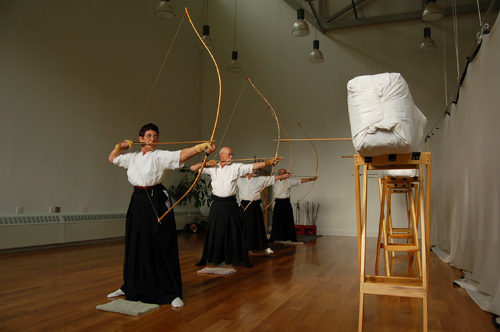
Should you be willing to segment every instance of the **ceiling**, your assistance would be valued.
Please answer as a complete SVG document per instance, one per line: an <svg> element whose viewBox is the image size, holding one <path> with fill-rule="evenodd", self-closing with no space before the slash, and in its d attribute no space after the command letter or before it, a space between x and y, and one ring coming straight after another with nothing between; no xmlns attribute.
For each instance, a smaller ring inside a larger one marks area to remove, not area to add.
<svg viewBox="0 0 500 332"><path fill-rule="evenodd" d="M337 29L375 24L381 24L409 20L420 20L423 9L425 5L425 0L407 0L403 1L399 0L284 0L289 6L296 10L302 7L305 11L305 20L315 27L323 33ZM477 4L476 0L453 0L456 4L456 14L477 13ZM437 0L437 3L442 7L444 16L451 16L453 12L451 4L452 0ZM478 1L482 12L486 12L492 1L496 10L500 9L500 1L498 2L488 0Z"/></svg>

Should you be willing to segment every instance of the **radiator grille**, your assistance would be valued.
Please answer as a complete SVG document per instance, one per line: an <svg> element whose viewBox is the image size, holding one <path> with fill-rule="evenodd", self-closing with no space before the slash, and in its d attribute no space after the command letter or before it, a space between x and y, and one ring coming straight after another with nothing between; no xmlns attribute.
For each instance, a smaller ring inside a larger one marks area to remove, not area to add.
<svg viewBox="0 0 500 332"><path fill-rule="evenodd" d="M0 225L12 225L35 224L60 223L81 222L108 221L124 220L126 216L126 213L113 213L111 214L90 214L68 215L48 215L26 216L0 216Z"/></svg>
<svg viewBox="0 0 500 332"><path fill-rule="evenodd" d="M0 226L9 225L41 224L56 223L88 222L95 222L110 221L125 220L126 216L126 213L106 213L102 214L77 214L65 215L61 214L55 215L42 215L24 216L20 215L12 216L0 216ZM180 211L175 213L176 217L181 219L184 217L195 217L200 215L199 211Z"/></svg>

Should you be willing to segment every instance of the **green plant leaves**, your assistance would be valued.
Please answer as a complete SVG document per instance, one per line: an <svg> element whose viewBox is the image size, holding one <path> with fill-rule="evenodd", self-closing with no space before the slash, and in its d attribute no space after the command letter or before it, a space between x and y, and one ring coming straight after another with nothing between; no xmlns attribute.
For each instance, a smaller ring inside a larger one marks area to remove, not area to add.
<svg viewBox="0 0 500 332"><path fill-rule="evenodd" d="M208 180L205 175L202 175L198 181L195 186L186 198L178 204L181 206L189 202L193 203L194 207L199 208L206 205L210 206L213 200L211 192L210 182ZM184 175L177 184L173 185L168 188L169 194L172 199L177 200L187 191L193 182L197 174L189 169L188 167L183 167L178 170Z"/></svg>

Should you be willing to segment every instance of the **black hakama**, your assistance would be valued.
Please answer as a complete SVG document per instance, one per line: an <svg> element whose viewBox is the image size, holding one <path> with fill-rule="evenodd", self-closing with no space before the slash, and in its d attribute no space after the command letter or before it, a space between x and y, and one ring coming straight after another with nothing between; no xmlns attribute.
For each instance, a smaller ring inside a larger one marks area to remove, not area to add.
<svg viewBox="0 0 500 332"><path fill-rule="evenodd" d="M244 208L251 202L246 200L242 200L240 210L243 216L243 227L246 240L247 248L248 250L257 251L264 250L268 248L268 242L266 232L261 205L261 200L253 201L245 212Z"/></svg>
<svg viewBox="0 0 500 332"><path fill-rule="evenodd" d="M208 262L217 265L224 262L233 265L240 265L243 263L250 268L250 263L242 226L242 217L237 204L235 196L223 197L214 196L214 200L210 208L207 231L202 256L200 261L197 265L204 265Z"/></svg>
<svg viewBox="0 0 500 332"><path fill-rule="evenodd" d="M271 232L270 241L297 241L294 221L293 210L290 202L290 198L286 198L282 199L276 198L273 212L272 223L272 228Z"/></svg>
<svg viewBox="0 0 500 332"><path fill-rule="evenodd" d="M182 287L181 274L178 253L178 248L175 219L172 211L162 219L161 224L157 222L156 212L160 217L167 209L166 203L167 197L164 192L165 188L161 183L149 189L135 188L131 200L127 213L126 222L125 258L123 275L124 284L121 288L128 300L160 304L168 304L178 297L182 298Z"/></svg>

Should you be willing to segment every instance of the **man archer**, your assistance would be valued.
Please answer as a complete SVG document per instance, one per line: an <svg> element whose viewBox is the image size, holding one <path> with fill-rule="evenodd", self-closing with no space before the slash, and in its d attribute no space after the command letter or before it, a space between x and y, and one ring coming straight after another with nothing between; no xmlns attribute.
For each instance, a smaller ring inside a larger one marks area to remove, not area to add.
<svg viewBox="0 0 500 332"><path fill-rule="evenodd" d="M208 226L205 241L201 258L197 265L204 266L207 262L217 265L223 262L227 264L238 265L244 264L248 267L252 267L248 256L248 252L242 226L242 216L239 210L236 199L236 182L239 178L266 166L272 165L276 165L281 158L274 158L261 162L256 162L252 164L232 163L233 153L231 148L227 147L222 147L219 152L220 162L209 161L201 173L210 175L211 179L212 192L214 196L214 201L211 205L208 220ZM202 162L191 166L191 170L197 172L201 168Z"/></svg>

